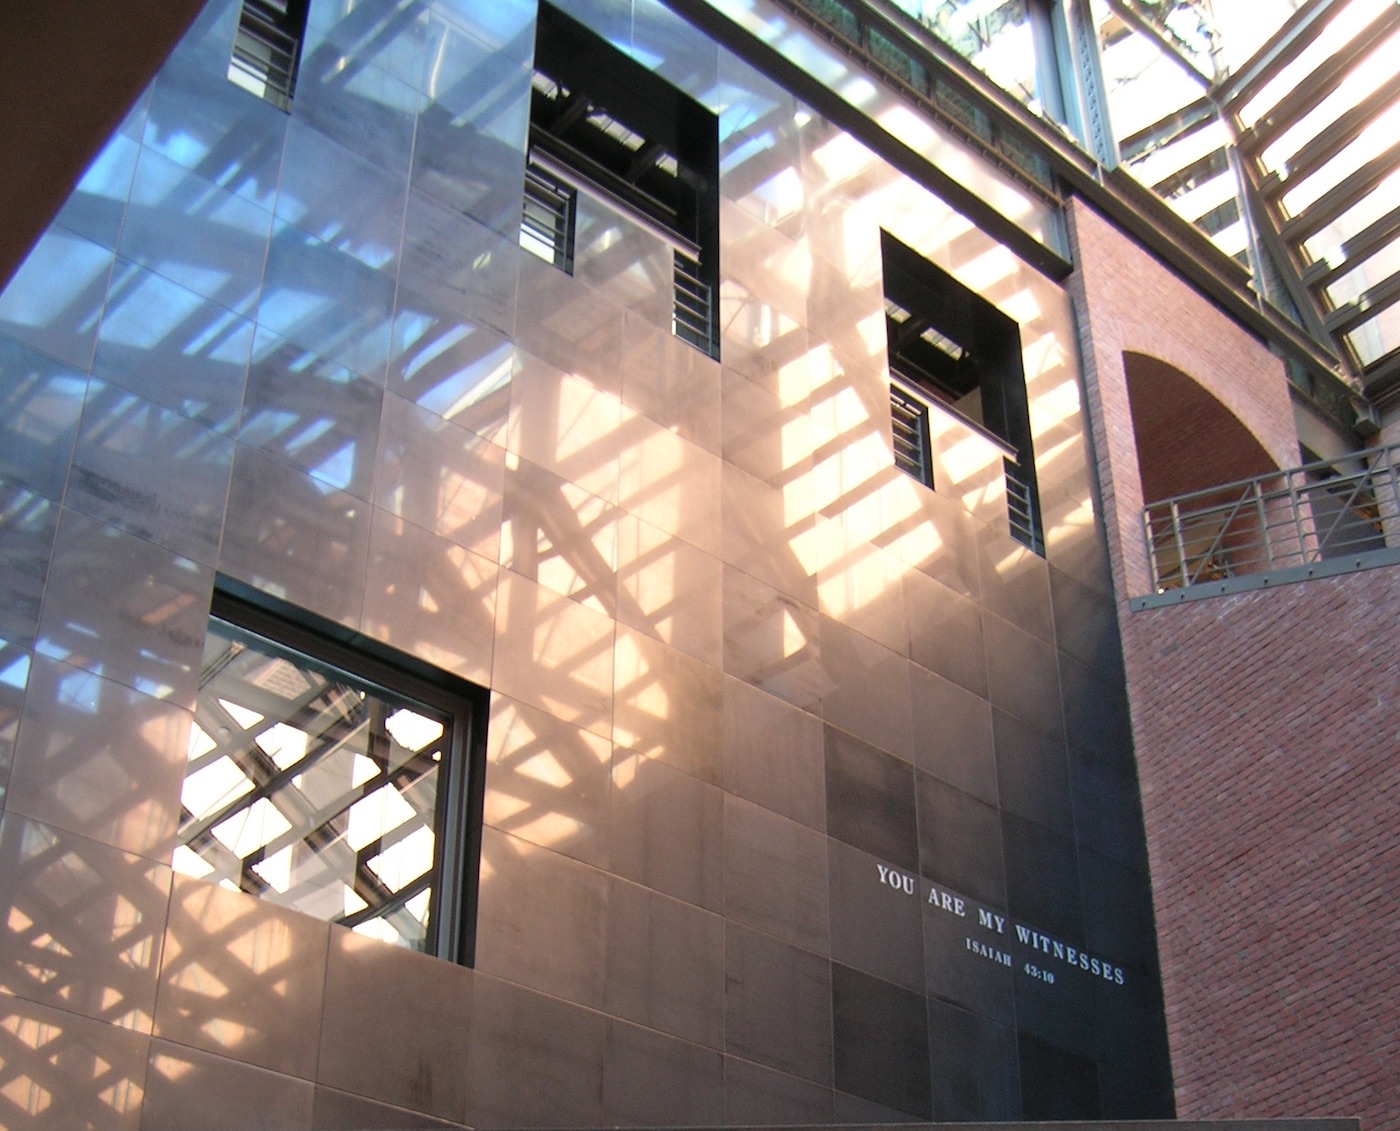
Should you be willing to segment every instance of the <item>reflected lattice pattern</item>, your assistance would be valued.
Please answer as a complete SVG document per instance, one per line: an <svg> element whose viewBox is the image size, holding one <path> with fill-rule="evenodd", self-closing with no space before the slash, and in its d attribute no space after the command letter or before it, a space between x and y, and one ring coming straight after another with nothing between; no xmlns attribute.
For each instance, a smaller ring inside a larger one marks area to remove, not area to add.
<svg viewBox="0 0 1400 1131"><path fill-rule="evenodd" d="M451 736L447 720L427 707L404 704L312 663L300 661L239 629L216 621L210 627L182 797L182 820L175 862L178 870L227 884L392 942L424 948L435 853L435 820L440 766Z"/></svg>

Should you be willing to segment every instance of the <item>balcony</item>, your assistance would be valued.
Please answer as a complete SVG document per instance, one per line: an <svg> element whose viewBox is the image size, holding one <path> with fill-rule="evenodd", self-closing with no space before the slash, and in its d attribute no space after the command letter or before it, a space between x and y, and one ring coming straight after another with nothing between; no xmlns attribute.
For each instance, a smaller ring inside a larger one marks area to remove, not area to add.
<svg viewBox="0 0 1400 1131"><path fill-rule="evenodd" d="M1143 524L1154 592L1131 599L1131 608L1138 609L1352 571L1400 562L1400 443L1353 454L1342 460L1316 462L1150 503L1143 509Z"/></svg>

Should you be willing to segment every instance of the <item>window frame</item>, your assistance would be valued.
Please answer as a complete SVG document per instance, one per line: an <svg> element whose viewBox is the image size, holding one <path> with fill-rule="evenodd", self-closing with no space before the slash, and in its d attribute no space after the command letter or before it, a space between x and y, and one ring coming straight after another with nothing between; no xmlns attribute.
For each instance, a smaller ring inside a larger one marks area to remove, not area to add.
<svg viewBox="0 0 1400 1131"><path fill-rule="evenodd" d="M268 656L282 659L393 703L423 706L450 720L451 731L439 766L434 801L434 854L423 952L471 967L475 959L476 914L482 835L489 691L310 612L220 575L211 599L210 626L220 625L220 632ZM177 844L186 846L184 805ZM310 915L287 903L277 904ZM329 919L333 924L352 915Z"/></svg>

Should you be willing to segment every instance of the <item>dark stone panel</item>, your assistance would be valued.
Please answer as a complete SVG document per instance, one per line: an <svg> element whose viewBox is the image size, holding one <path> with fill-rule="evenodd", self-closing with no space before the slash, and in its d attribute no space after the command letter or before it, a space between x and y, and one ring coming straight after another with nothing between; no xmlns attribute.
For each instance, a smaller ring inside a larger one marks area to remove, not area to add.
<svg viewBox="0 0 1400 1131"><path fill-rule="evenodd" d="M912 762L914 755L910 694L912 665L898 652L833 619L823 616L820 622L822 667L824 674L821 710L826 722L865 739Z"/></svg>
<svg viewBox="0 0 1400 1131"><path fill-rule="evenodd" d="M1058 736L1063 735L1064 728L1055 650L1052 645L995 616L984 615L988 672L989 698L994 706L1018 717L1042 731Z"/></svg>
<svg viewBox="0 0 1400 1131"><path fill-rule="evenodd" d="M1095 1063L1024 1034L1019 1038L1023 1119L1039 1121L1060 1120L1091 1120L1100 1118L1099 1082Z"/></svg>
<svg viewBox="0 0 1400 1131"><path fill-rule="evenodd" d="M825 829L824 733L820 719L734 677L724 677L723 722L723 785L726 790L821 831Z"/></svg>
<svg viewBox="0 0 1400 1131"><path fill-rule="evenodd" d="M833 1096L834 1121L836 1125L851 1128L858 1126L873 1128L887 1125L924 1123L923 1117L845 1093L836 1091ZM817 1127L810 1131L823 1131Z"/></svg>
<svg viewBox="0 0 1400 1131"><path fill-rule="evenodd" d="M143 1077L136 1060L145 1039L133 1033L115 1031L94 1050L92 1031L76 1031L63 1012L41 1013L38 1023L63 1032L65 1044L87 1062L87 1072L71 1068L59 1076L52 1059L39 1062L50 1071L37 1074L53 1087L41 1115L16 1123L7 1120L7 1131L23 1128L133 1127L129 1114L103 1108L108 1097L129 1086L142 1098L139 1107L140 1126L147 1131L240 1131L248 1127L274 1127L287 1131L306 1131L313 1123L314 1087L311 1082L157 1039L149 1039L149 1059L144 1072L144 1096L139 1091ZM30 1011L21 999L10 999L9 1008ZM22 1078L13 1060L6 1059L10 1076ZM6 1097L8 1109L15 1110L13 1091ZM67 1059L48 1054L62 1064Z"/></svg>
<svg viewBox="0 0 1400 1131"><path fill-rule="evenodd" d="M0 478L0 560L5 563L0 579L0 639L18 647L32 646L37 636L40 612L50 556L57 529L60 509L58 504L19 487L12 486ZM0 431L0 448L9 439Z"/></svg>
<svg viewBox="0 0 1400 1131"><path fill-rule="evenodd" d="M833 1119L832 1092L830 1088L732 1056L726 1056L724 1072L724 1124L729 1127L791 1125L829 1126Z"/></svg>
<svg viewBox="0 0 1400 1131"><path fill-rule="evenodd" d="M724 925L720 917L614 877L609 884L607 938L605 1011L701 1044L719 1048L723 1041Z"/></svg>
<svg viewBox="0 0 1400 1131"><path fill-rule="evenodd" d="M1064 699L1064 720L1069 743L1085 750L1103 764L1126 770L1134 766L1132 730L1124 683L1103 678L1091 669L1062 654L1059 658L1060 676Z"/></svg>
<svg viewBox="0 0 1400 1131"><path fill-rule="evenodd" d="M910 657L915 663L979 695L986 695L988 688L987 664L981 611L975 603L934 583L916 588L906 587L911 636Z"/></svg>
<svg viewBox="0 0 1400 1131"><path fill-rule="evenodd" d="M812 829L729 794L724 798L724 852L725 882L724 907L726 917L751 925L813 951L828 953L830 944L828 912L827 838Z"/></svg>
<svg viewBox="0 0 1400 1131"><path fill-rule="evenodd" d="M615 1019L608 1019L602 1093L604 1118L600 1125L623 1127L710 1126L720 1123L723 1115L723 1054ZM576 1112L561 1112L576 1125L587 1124Z"/></svg>
<svg viewBox="0 0 1400 1131"><path fill-rule="evenodd" d="M482 844L482 873L490 878L481 884L477 913L476 963L479 970L559 997L597 1008L604 1003L605 975L607 876L595 869L488 827L484 830ZM521 945L521 940L531 940L535 945Z"/></svg>
<svg viewBox="0 0 1400 1131"><path fill-rule="evenodd" d="M1017 1036L1013 1029L935 999L929 999L930 1050L934 1116L939 1121L1009 1121L1021 1118L1021 1102Z"/></svg>
<svg viewBox="0 0 1400 1131"><path fill-rule="evenodd" d="M1040 486L1040 502L1047 530L1055 530L1055 535L1049 548L1049 558L1054 567L1098 592L1111 593L1113 585L1101 515L1096 513L1091 527L1080 525L1084 506L1085 492L1082 480L1065 488Z"/></svg>
<svg viewBox="0 0 1400 1131"><path fill-rule="evenodd" d="M477 1128L544 1127L602 1122L602 1071L605 1042L604 1016L492 978L477 978L467 1073L469 1077L467 1123Z"/></svg>
<svg viewBox="0 0 1400 1131"><path fill-rule="evenodd" d="M313 1099L312 1131L344 1131L347 1127L358 1131L438 1131L442 1129L465 1131L466 1124L435 1119L410 1110L385 1104L324 1086L316 1086Z"/></svg>
<svg viewBox="0 0 1400 1131"><path fill-rule="evenodd" d="M917 767L982 800L995 805L998 801L991 707L987 700L937 675L915 665L911 670L915 763Z"/></svg>
<svg viewBox="0 0 1400 1131"><path fill-rule="evenodd" d="M628 879L714 911L721 909L723 880L723 792L716 787L655 760L628 754L623 768L615 764L611 819L612 839L611 861L615 871Z"/></svg>
<svg viewBox="0 0 1400 1131"><path fill-rule="evenodd" d="M1000 907L1007 906L1000 819L996 809L926 774L916 773L921 867L924 876L975 898Z"/></svg>
<svg viewBox="0 0 1400 1131"><path fill-rule="evenodd" d="M1064 942L1083 944L1083 932L1076 849L1072 842L1034 823L1004 812L1002 819L1009 910L1018 920Z"/></svg>
<svg viewBox="0 0 1400 1131"><path fill-rule="evenodd" d="M1134 774L1104 764L1072 744L1069 750L1070 780L1077 836L1080 844L1135 870L1146 872L1149 867L1139 788Z"/></svg>
<svg viewBox="0 0 1400 1131"><path fill-rule="evenodd" d="M832 1034L830 961L760 933L731 923L726 932L725 1051L827 1086L831 1083Z"/></svg>
<svg viewBox="0 0 1400 1131"><path fill-rule="evenodd" d="M1151 973L1157 969L1156 939L1151 887L1147 874L1129 869L1090 850L1081 848L1079 854L1082 885L1081 893L1086 945L1093 953L1110 957L1117 963Z"/></svg>
<svg viewBox="0 0 1400 1131"><path fill-rule="evenodd" d="M928 1023L925 997L835 963L832 968L835 1080L837 1089L927 1119L933 1115L928 1055Z"/></svg>
<svg viewBox="0 0 1400 1131"><path fill-rule="evenodd" d="M827 823L829 835L912 872L919 867L913 766L835 728L827 726L825 736Z"/></svg>
<svg viewBox="0 0 1400 1131"><path fill-rule="evenodd" d="M1051 599L1055 625L1055 640L1058 648L1111 680L1123 681L1121 642L1113 599L1110 594L1093 589L1059 569L1051 567L1049 571Z"/></svg>
<svg viewBox="0 0 1400 1131"><path fill-rule="evenodd" d="M1020 1032L1072 1051L1086 1059L1093 1059L1100 1048L1095 1029L1095 1014L1101 977L1069 966L1067 962L1046 954L1036 954L1024 947L1017 950L1015 993L1017 1027ZM1024 970L1028 963L1041 972L1041 978L1033 977ZM1053 983L1045 981L1045 977L1053 977Z"/></svg>
<svg viewBox="0 0 1400 1131"><path fill-rule="evenodd" d="M984 527L979 530L979 554L983 599L986 608L1025 631L1047 642L1054 641L1054 626L1051 611L1051 596L1046 560L1012 541L1003 527Z"/></svg>
<svg viewBox="0 0 1400 1131"><path fill-rule="evenodd" d="M969 902L962 917L929 903L926 895L922 907L927 993L957 1004L973 1012L1010 1026L1015 1026L1015 955L1019 952L999 937L996 931L978 926L977 907ZM1013 965L1009 967L969 948L969 938L1013 956ZM1014 939L1013 926L1008 919L1004 924L1005 934ZM996 913L1006 920L1005 913L997 909Z"/></svg>
<svg viewBox="0 0 1400 1131"><path fill-rule="evenodd" d="M902 1111L860 1097L837 1091L833 1095L834 1123L839 1126L852 1127L857 1126L876 1127L895 1124L911 1124L924 1122L924 1116ZM815 1128L811 1131L820 1131Z"/></svg>
<svg viewBox="0 0 1400 1131"><path fill-rule="evenodd" d="M1125 1120L1170 1120L1176 1117L1173 1085L1170 1076L1140 1076L1111 1064L1099 1063L1099 1076L1102 1114L1104 1119Z"/></svg>
<svg viewBox="0 0 1400 1131"><path fill-rule="evenodd" d="M999 794L1002 807L1067 837L1073 837L1075 830L1072 808L1067 748L1062 739L994 707L993 716Z"/></svg>
<svg viewBox="0 0 1400 1131"><path fill-rule="evenodd" d="M1124 981L1122 985L1105 981L1096 985L1092 1023L1094 1036L1097 1042L1095 1055L1101 1063L1111 1063L1136 1075L1163 1078L1170 1075L1170 1060L1161 989L1156 979L1140 971L1129 968L1124 970Z"/></svg>
<svg viewBox="0 0 1400 1131"><path fill-rule="evenodd" d="M927 895L916 871L893 868L883 860L834 841L828 841L828 864L830 883L831 949L833 959L862 971L922 993L925 983L921 929L921 904Z"/></svg>

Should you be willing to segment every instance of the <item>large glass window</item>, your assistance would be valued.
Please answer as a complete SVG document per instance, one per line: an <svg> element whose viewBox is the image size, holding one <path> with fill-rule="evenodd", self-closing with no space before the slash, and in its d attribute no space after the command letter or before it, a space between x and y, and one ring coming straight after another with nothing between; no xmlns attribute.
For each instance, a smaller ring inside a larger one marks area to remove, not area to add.
<svg viewBox="0 0 1400 1131"><path fill-rule="evenodd" d="M479 840L483 690L266 599L248 600L221 589L212 608L182 796L182 817L174 863L178 871L236 888L396 944L469 963Z"/></svg>

